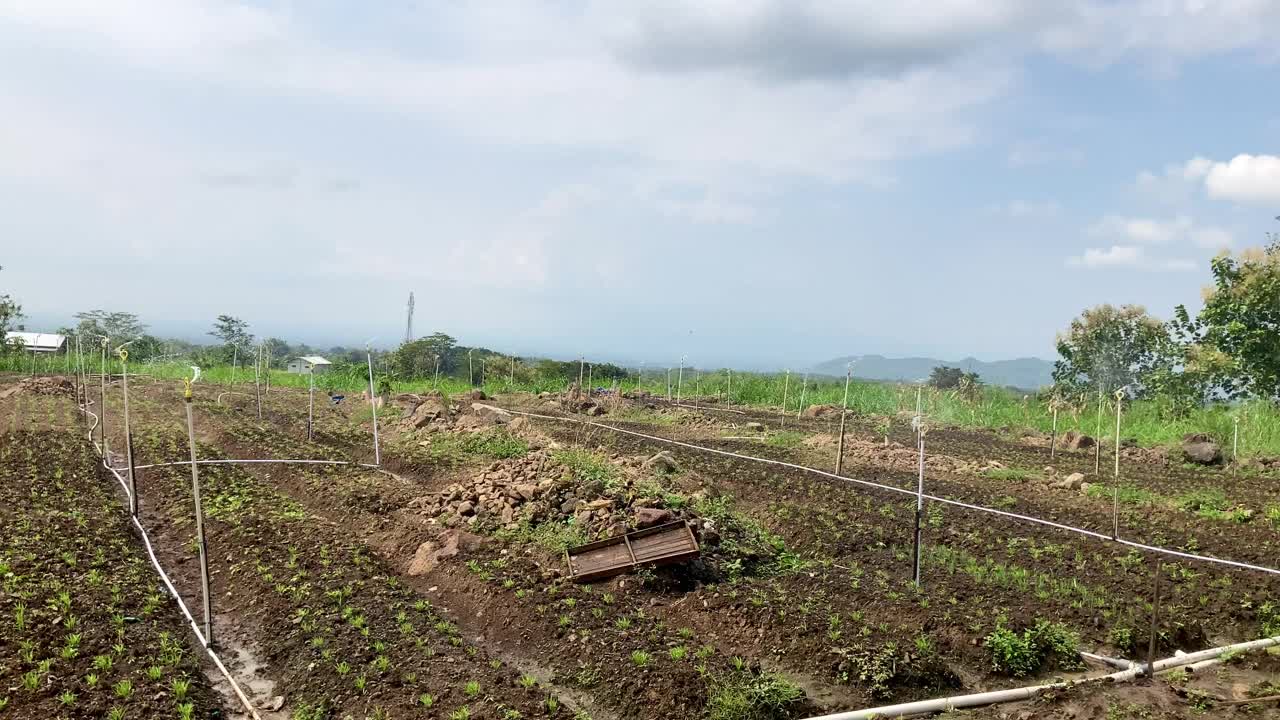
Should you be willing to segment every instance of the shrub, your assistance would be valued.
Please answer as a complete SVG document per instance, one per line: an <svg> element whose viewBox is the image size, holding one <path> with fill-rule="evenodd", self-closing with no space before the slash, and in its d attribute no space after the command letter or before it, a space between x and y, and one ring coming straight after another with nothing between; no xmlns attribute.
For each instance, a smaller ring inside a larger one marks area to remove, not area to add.
<svg viewBox="0 0 1280 720"><path fill-rule="evenodd" d="M804 697L803 690L780 676L769 673L753 673L749 671L743 671L716 678L711 683L707 708L709 720L770 720L787 717L789 707Z"/></svg>
<svg viewBox="0 0 1280 720"><path fill-rule="evenodd" d="M996 630L985 638L984 643L991 655L993 671L1015 677L1022 677L1038 671L1047 664L1056 663L1058 667L1069 668L1079 667L1078 644L1079 636L1064 625L1041 620L1032 628L1024 629L1020 635L999 623Z"/></svg>

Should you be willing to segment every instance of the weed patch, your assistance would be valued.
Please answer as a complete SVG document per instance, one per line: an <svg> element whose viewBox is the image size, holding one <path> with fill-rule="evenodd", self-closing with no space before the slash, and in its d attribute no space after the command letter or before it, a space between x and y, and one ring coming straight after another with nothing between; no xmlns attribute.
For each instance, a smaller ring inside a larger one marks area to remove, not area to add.
<svg viewBox="0 0 1280 720"><path fill-rule="evenodd" d="M1023 677L1049 666L1070 669L1080 667L1078 652L1079 636L1064 625L1041 620L1032 628L1025 629L1019 634L1005 627L1002 618L997 624L997 629L987 636L984 641L992 660L992 668L994 672L1015 677Z"/></svg>
<svg viewBox="0 0 1280 720"><path fill-rule="evenodd" d="M746 668L715 677L708 681L708 693L707 716L709 720L774 720L788 717L790 708L804 697L803 690L775 673L753 672Z"/></svg>

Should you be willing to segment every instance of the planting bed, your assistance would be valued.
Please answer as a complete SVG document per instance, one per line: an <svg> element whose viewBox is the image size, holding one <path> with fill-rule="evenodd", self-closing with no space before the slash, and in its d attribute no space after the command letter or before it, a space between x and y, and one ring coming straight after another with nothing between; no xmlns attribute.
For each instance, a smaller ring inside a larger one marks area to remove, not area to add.
<svg viewBox="0 0 1280 720"><path fill-rule="evenodd" d="M469 399L426 403L419 398L380 409L383 471L355 466L291 465L203 466L217 609L227 636L258 658L289 713L321 707L333 716L444 717L466 705L473 717L533 716L762 718L796 716L1015 685L1085 671L1076 649L1145 659L1155 558L1101 541L938 504L926 507L922 587L910 583L913 498L747 460L711 455L617 432L546 420L515 420ZM259 422L252 396L199 385L195 405L201 457L267 457L373 461L368 402L317 403L314 441L308 441L306 392L272 390ZM1052 487L1041 481L1049 451L987 434L936 430L929 436L928 492L1109 532L1111 497ZM1160 544L1273 565L1279 533L1260 512L1241 522L1175 502L1189 487L1214 486L1235 503L1264 509L1267 496L1258 479L1152 463L1139 456L1125 461L1126 477L1160 491L1124 506L1123 535ZM1169 560L1163 566L1159 655L1280 633L1280 582L1267 575ZM789 419L783 436L776 416L601 403L601 421L663 437L820 467L832 466L831 418ZM688 518L701 540L703 557L694 563L582 585L567 582L562 552L567 545L618 532L658 517ZM198 573L192 557L188 467L140 470L145 521L186 598L198 598ZM139 381L130 389L137 464L185 459L185 424L177 385ZM845 474L914 489L913 451L883 447L875 421L854 421ZM1173 716L1194 711L1191 696L1163 680L1146 687ZM1086 697L1093 708L1127 707L1129 687ZM1067 712L1083 699L1065 694L1017 712ZM565 415L546 398L510 397L497 404ZM1057 475L1092 468L1092 456L1059 453ZM118 387L108 400L108 440L120 449ZM1273 668L1265 658L1230 670L1263 676ZM424 709L412 700L426 691L440 704ZM1224 699L1244 692L1228 683L1214 691ZM913 443L899 423L890 439ZM674 462L644 462L664 450ZM484 693L468 693L467 680L478 682Z"/></svg>
<svg viewBox="0 0 1280 720"><path fill-rule="evenodd" d="M116 482L101 468L90 447L73 430L81 424L70 397L27 395L0 400L0 456L0 718L211 718L224 716L223 704L202 671L203 650L188 643L190 633L151 567L113 491Z"/></svg>

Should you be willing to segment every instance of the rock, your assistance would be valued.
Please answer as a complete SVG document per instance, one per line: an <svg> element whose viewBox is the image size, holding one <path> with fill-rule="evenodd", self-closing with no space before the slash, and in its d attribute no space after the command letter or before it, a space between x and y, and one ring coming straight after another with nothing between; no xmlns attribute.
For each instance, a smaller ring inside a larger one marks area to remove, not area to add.
<svg viewBox="0 0 1280 720"><path fill-rule="evenodd" d="M812 418L818 418L838 412L838 410L834 405L824 404L814 405L805 408L802 413L802 416Z"/></svg>
<svg viewBox="0 0 1280 720"><path fill-rule="evenodd" d="M449 530L433 541L424 542L420 544L411 562L407 571L409 575L422 575L431 572L441 561L456 556L460 550L468 550L479 546L484 541L478 536L458 530Z"/></svg>
<svg viewBox="0 0 1280 720"><path fill-rule="evenodd" d="M680 467L670 453L666 451L662 451L650 457L642 466L646 470L655 470L662 473L672 473L679 472Z"/></svg>
<svg viewBox="0 0 1280 720"><path fill-rule="evenodd" d="M1082 482L1078 488L1081 494L1087 495L1092 486L1092 484L1088 482Z"/></svg>
<svg viewBox="0 0 1280 720"><path fill-rule="evenodd" d="M467 400L478 401L490 399L483 390L475 389L462 396Z"/></svg>
<svg viewBox="0 0 1280 720"><path fill-rule="evenodd" d="M514 433L517 433L526 429L528 425L528 419L524 417L515 417L508 423L509 430Z"/></svg>
<svg viewBox="0 0 1280 720"><path fill-rule="evenodd" d="M597 405L592 405L587 407L585 411L587 415L592 416L600 416L605 414L604 409Z"/></svg>
<svg viewBox="0 0 1280 720"><path fill-rule="evenodd" d="M516 494L524 501L532 501L538 491L538 486L529 484L518 484L513 487Z"/></svg>
<svg viewBox="0 0 1280 720"><path fill-rule="evenodd" d="M467 500L460 503L457 508L457 514L465 516L473 514L475 510L475 506L473 502L469 500Z"/></svg>
<svg viewBox="0 0 1280 720"><path fill-rule="evenodd" d="M1194 434L1186 437L1181 447L1183 455L1188 462L1204 465L1218 465L1222 463L1223 458L1220 446L1202 434Z"/></svg>
<svg viewBox="0 0 1280 720"><path fill-rule="evenodd" d="M1075 490L1079 490L1085 479L1085 475L1081 473L1077 472L1069 475L1062 481L1068 489Z"/></svg>
<svg viewBox="0 0 1280 720"><path fill-rule="evenodd" d="M767 427L763 424L758 422L749 422L744 425L744 427L747 431L758 432L765 432Z"/></svg>
<svg viewBox="0 0 1280 720"><path fill-rule="evenodd" d="M655 508L643 507L635 508L634 519L634 524L637 529L651 527L673 521L674 517L670 510Z"/></svg>
<svg viewBox="0 0 1280 720"><path fill-rule="evenodd" d="M487 421L496 424L503 424L509 422L513 416L510 412L494 406L478 403L473 403L470 407L474 415Z"/></svg>
<svg viewBox="0 0 1280 720"><path fill-rule="evenodd" d="M267 700L259 706L259 709L275 712L280 710L284 707L285 701L285 697L281 695L276 695Z"/></svg>
<svg viewBox="0 0 1280 720"><path fill-rule="evenodd" d="M1061 442L1062 446L1068 449L1077 450L1090 448L1096 445L1096 441L1091 437L1075 430L1068 430L1063 436Z"/></svg>
<svg viewBox="0 0 1280 720"><path fill-rule="evenodd" d="M410 428L421 428L438 420L448 421L450 413L448 407L439 398L426 398L417 405L403 424Z"/></svg>
<svg viewBox="0 0 1280 720"><path fill-rule="evenodd" d="M612 506L613 502L612 499L606 498L602 498L586 503L585 508L590 511L594 510L598 510Z"/></svg>
<svg viewBox="0 0 1280 720"><path fill-rule="evenodd" d="M573 513L577 507L579 500L574 497L569 497L561 503L559 510L563 514L567 515Z"/></svg>

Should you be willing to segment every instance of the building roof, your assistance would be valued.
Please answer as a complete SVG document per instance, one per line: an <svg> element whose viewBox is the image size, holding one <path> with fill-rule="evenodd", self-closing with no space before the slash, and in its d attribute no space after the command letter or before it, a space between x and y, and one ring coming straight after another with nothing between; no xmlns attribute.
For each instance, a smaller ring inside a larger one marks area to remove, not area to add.
<svg viewBox="0 0 1280 720"><path fill-rule="evenodd" d="M59 334L39 333L16 331L8 331L5 336L6 341L17 339L22 342L26 349L36 351L55 351L62 347L66 340L65 336Z"/></svg>
<svg viewBox="0 0 1280 720"><path fill-rule="evenodd" d="M312 365L330 365L331 362L320 356L302 356L297 359Z"/></svg>

